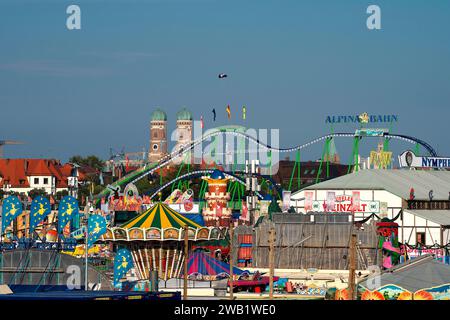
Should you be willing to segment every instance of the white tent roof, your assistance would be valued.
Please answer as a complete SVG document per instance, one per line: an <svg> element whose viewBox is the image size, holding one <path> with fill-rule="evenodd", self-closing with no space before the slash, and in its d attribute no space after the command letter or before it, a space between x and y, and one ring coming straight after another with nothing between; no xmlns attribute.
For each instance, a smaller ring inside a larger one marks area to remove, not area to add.
<svg viewBox="0 0 450 320"><path fill-rule="evenodd" d="M359 171L313 185L307 187L302 190L385 190L404 199L409 199L410 187L414 188L416 200L429 200L429 191L433 189L434 200L449 200L450 184L450 171L401 170L401 169L395 170L371 169Z"/></svg>

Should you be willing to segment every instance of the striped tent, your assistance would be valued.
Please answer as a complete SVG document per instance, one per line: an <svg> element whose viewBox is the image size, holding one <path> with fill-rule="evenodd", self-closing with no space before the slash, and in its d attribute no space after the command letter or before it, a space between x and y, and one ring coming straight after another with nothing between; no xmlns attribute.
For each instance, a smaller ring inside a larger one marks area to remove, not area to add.
<svg viewBox="0 0 450 320"><path fill-rule="evenodd" d="M169 228L175 228L179 229L184 227L187 224L191 228L197 229L198 228L202 228L202 226L189 219L185 217L181 214L172 209L164 203L158 202L152 207L121 226L123 228L128 229L137 227L138 228L150 228L150 227L162 229Z"/></svg>
<svg viewBox="0 0 450 320"><path fill-rule="evenodd" d="M196 251L189 255L188 264L188 274L199 273L203 275L216 276L222 273L229 275L230 271L230 265L224 262L218 260L205 253L200 251ZM244 271L236 267L233 267L233 273L236 275L241 275Z"/></svg>

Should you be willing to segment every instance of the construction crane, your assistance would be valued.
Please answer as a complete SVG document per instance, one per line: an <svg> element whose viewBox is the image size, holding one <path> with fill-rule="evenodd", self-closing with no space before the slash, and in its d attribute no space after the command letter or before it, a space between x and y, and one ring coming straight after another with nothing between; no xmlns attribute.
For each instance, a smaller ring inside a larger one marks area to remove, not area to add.
<svg viewBox="0 0 450 320"><path fill-rule="evenodd" d="M12 140L0 140L0 158L3 158L3 147L6 145L17 145L24 144L24 142Z"/></svg>

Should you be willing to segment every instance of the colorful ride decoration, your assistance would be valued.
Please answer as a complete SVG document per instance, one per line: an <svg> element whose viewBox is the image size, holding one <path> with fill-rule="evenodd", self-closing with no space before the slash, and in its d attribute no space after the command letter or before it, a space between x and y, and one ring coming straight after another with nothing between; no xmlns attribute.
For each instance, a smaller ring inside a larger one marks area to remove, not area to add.
<svg viewBox="0 0 450 320"><path fill-rule="evenodd" d="M335 293L335 300L350 300L350 294L347 288L342 288L344 289L337 289Z"/></svg>
<svg viewBox="0 0 450 320"><path fill-rule="evenodd" d="M201 251L195 251L189 255L188 264L188 274L191 279L200 280L215 280L223 278L229 278L230 274L230 265L224 262L218 260L212 257L206 253ZM241 275L244 271L236 267L233 267L233 273L236 279ZM183 266L181 273L185 272Z"/></svg>
<svg viewBox="0 0 450 320"><path fill-rule="evenodd" d="M222 171L215 169L209 177L202 177L202 179L206 181L208 185L208 192L205 193L204 197L207 204L202 213L205 225L206 226L228 227L230 225L232 213L231 208L227 208L227 203L230 199L230 194L227 190L227 186L229 179L225 177L224 173Z"/></svg>
<svg viewBox="0 0 450 320"><path fill-rule="evenodd" d="M391 284L389 285L385 285L377 289L372 291L364 288L360 296L360 300L450 300L450 285L445 285L432 288L421 289L414 292L409 291L401 287L396 285Z"/></svg>
<svg viewBox="0 0 450 320"><path fill-rule="evenodd" d="M149 279L149 270L158 270L159 277L166 280L170 278L179 277L182 269L184 258L184 227L188 225L188 237L189 245L192 246L192 242L203 240L209 240L213 239L217 240L225 238L227 230L213 227L203 227L172 209L168 205L158 202L152 207L119 227L107 228L107 232L100 238L104 241L111 241L118 242L122 245L130 249L137 275L140 280Z"/></svg>
<svg viewBox="0 0 450 320"><path fill-rule="evenodd" d="M376 223L377 229L377 233L379 237L379 241L378 248L382 249L383 255L383 268L387 269L391 268L399 263L400 259L401 252L398 240L398 224L384 217L381 221Z"/></svg>

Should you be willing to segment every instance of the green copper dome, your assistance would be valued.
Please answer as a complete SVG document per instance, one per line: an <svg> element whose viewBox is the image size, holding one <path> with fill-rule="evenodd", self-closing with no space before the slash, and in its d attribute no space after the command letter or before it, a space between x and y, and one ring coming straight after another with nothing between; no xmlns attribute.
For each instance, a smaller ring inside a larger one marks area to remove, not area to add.
<svg viewBox="0 0 450 320"><path fill-rule="evenodd" d="M192 114L188 111L186 107L183 107L177 114L177 120L193 120Z"/></svg>
<svg viewBox="0 0 450 320"><path fill-rule="evenodd" d="M158 108L152 113L151 117L151 121L167 121L167 116L165 112L159 108Z"/></svg>

